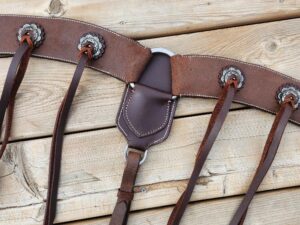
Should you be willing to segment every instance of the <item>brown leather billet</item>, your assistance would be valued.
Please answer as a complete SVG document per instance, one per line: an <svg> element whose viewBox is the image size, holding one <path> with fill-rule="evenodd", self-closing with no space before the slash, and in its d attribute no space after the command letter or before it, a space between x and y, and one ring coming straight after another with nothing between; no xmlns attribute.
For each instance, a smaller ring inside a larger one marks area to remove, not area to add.
<svg viewBox="0 0 300 225"><path fill-rule="evenodd" d="M0 55L13 55L18 47L19 43L16 36L18 29L27 23L36 23L40 25L44 28L46 36L43 45L36 49L32 55L37 57L56 60L76 64L78 60L78 51L77 47L80 38L84 33L91 32L99 33L104 38L106 45L105 53L101 59L91 63L88 67L106 73L127 83L136 81L148 62L151 56L150 50L133 40L104 28L90 23L65 18L45 17L14 15L0 15L0 25L1 29L0 36Z"/></svg>
<svg viewBox="0 0 300 225"><path fill-rule="evenodd" d="M111 218L109 225L123 225L127 224L128 217L131 203L133 199L134 195L133 189L134 189L136 179L138 171L141 158L141 153L136 152L131 150L128 154L126 167L124 171L120 188L118 192L118 199Z"/></svg>
<svg viewBox="0 0 300 225"><path fill-rule="evenodd" d="M25 41L18 47L10 65L8 71L7 75L2 92L0 102L0 126L1 130L4 121L4 117L7 110L6 128L0 151L0 158L1 158L5 150L10 134L12 123L14 107L15 99L18 89L20 86L24 76L27 69L28 64L32 49Z"/></svg>
<svg viewBox="0 0 300 225"><path fill-rule="evenodd" d="M286 126L288 123L290 117L294 111L289 103L286 103L281 106L279 111L276 116L264 148L261 160L252 181L248 190L240 205L234 215L229 225L243 225L247 212L249 206L256 192L268 171L275 157Z"/></svg>
<svg viewBox="0 0 300 225"><path fill-rule="evenodd" d="M192 97L218 98L219 88L218 79L218 75L223 68L231 65L239 68L245 76L245 87L239 91L235 97L234 102L239 103L253 107L275 114L279 110L279 106L276 100L276 93L279 87L287 83L291 83L300 86L300 81L273 70L258 65L227 58L214 56L198 55L177 55L171 58L172 72L173 79L172 82L173 95ZM299 125L300 125L300 109L291 116L290 121Z"/></svg>
<svg viewBox="0 0 300 225"><path fill-rule="evenodd" d="M213 111L204 137L202 141L196 157L196 160L192 174L188 182L188 184L185 190L176 204L169 218L167 225L179 225L183 215L191 197L198 178L201 171L203 167L207 157L221 129L227 115L230 109L231 104L233 99L237 92L237 88L231 84L226 84L216 105Z"/></svg>

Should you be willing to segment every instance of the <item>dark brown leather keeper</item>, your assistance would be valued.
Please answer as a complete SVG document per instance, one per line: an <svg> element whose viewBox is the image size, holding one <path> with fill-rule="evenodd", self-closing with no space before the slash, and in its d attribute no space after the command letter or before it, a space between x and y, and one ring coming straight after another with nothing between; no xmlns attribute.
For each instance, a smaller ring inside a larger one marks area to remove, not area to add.
<svg viewBox="0 0 300 225"><path fill-rule="evenodd" d="M171 74L170 57L163 53L154 53L151 60L142 74L138 82L134 84L134 88L131 84L128 86L124 94L123 99L117 118L117 126L127 139L129 147L141 150L147 150L150 146L161 142L167 138L169 134L176 106L176 100L172 99L171 86Z"/></svg>
<svg viewBox="0 0 300 225"><path fill-rule="evenodd" d="M234 102L240 103L266 111L275 114L279 110L279 106L275 96L278 88L284 84L291 83L300 86L300 81L265 67L236 60L221 57L200 55L176 55L171 58L172 72L173 79L172 88L173 94L182 96L195 97L218 98L219 89L219 85L216 74L219 74L222 69L228 66L234 66L239 68L245 76L246 84L235 96ZM300 125L300 110L297 110L291 117L290 121Z"/></svg>
<svg viewBox="0 0 300 225"><path fill-rule="evenodd" d="M93 61L90 65L86 66L99 71L101 71L128 83L129 82L135 82L147 64L151 56L150 50L137 42L126 37L96 25L71 19L63 18L26 16L14 15L0 15L0 25L1 29L0 36L0 55L3 56L13 55L19 44L16 35L20 27L27 23L36 23L40 25L44 28L46 35L43 45L36 49L32 55L37 57L56 60L76 64L78 60L78 51L77 47L80 38L84 33L91 32L99 33L104 39L106 47L105 53L100 60Z"/></svg>

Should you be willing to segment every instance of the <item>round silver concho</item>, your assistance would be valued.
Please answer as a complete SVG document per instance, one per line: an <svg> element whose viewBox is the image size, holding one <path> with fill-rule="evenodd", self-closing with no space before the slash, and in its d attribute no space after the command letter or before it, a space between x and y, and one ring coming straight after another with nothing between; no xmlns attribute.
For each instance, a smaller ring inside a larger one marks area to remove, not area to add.
<svg viewBox="0 0 300 225"><path fill-rule="evenodd" d="M245 77L239 68L238 68L234 66L228 66L224 68L223 68L219 75L219 81L221 86L225 86L225 85L229 79L230 79L234 76L238 81L238 89L241 89L243 86L245 82Z"/></svg>
<svg viewBox="0 0 300 225"><path fill-rule="evenodd" d="M280 104L281 104L285 101L286 97L291 96L295 97L294 98L294 108L297 110L300 104L300 88L292 84L286 84L279 88L279 90L277 92L276 98L279 103Z"/></svg>
<svg viewBox="0 0 300 225"><path fill-rule="evenodd" d="M25 24L18 30L17 37L18 41L20 42L23 36L27 34L31 36L30 37L35 48L39 47L42 43L45 37L45 33L43 27L35 23L27 23L29 24Z"/></svg>
<svg viewBox="0 0 300 225"><path fill-rule="evenodd" d="M103 55L105 47L105 42L103 38L100 34L96 33L86 33L81 37L78 45L78 49L80 50L84 47L91 45L93 49L93 59L95 60L99 58Z"/></svg>

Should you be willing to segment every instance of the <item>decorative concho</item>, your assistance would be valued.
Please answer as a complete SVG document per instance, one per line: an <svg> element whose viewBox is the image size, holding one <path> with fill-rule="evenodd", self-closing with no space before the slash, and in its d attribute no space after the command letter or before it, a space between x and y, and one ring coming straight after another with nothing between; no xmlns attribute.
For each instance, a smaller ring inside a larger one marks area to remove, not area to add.
<svg viewBox="0 0 300 225"><path fill-rule="evenodd" d="M39 47L42 43L45 37L45 33L43 27L35 23L28 23L30 24L25 24L18 30L17 37L18 41L20 42L23 36L27 34L29 34L33 43L33 44L35 48Z"/></svg>
<svg viewBox="0 0 300 225"><path fill-rule="evenodd" d="M78 45L78 49L80 50L84 47L91 45L93 49L93 58L94 60L99 58L103 55L105 47L105 42L103 38L100 34L96 33L85 33L80 39L80 41Z"/></svg>
<svg viewBox="0 0 300 225"><path fill-rule="evenodd" d="M295 85L291 84L286 84L279 88L279 90L277 92L276 98L280 105L281 104L282 104L287 96L293 96L294 98L294 108L297 109L299 107L300 103L300 88Z"/></svg>
<svg viewBox="0 0 300 225"><path fill-rule="evenodd" d="M225 86L225 85L229 79L233 76L237 79L239 83L238 84L238 89L241 89L243 86L245 82L245 77L239 68L238 68L234 66L228 66L224 68L223 69L219 75L219 81L221 86Z"/></svg>

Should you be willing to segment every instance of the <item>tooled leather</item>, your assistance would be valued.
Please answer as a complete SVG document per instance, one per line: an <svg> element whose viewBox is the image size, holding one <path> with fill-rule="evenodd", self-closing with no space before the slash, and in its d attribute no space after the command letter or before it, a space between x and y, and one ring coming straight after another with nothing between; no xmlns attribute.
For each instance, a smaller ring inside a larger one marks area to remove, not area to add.
<svg viewBox="0 0 300 225"><path fill-rule="evenodd" d="M78 52L77 46L80 38L84 33L91 32L99 33L104 39L107 47L105 53L101 58L101 60L95 61L86 66L99 71L101 71L128 83L136 81L151 57L150 49L145 47L133 40L104 28L93 24L65 18L39 17L34 16L12 15L0 15L0 25L1 29L0 36L0 55L13 55L18 46L18 43L16 39L16 34L19 28L25 24L33 22L39 24L44 28L46 35L43 45L36 49L32 55L37 57L56 60L76 64Z"/></svg>
<svg viewBox="0 0 300 225"><path fill-rule="evenodd" d="M234 102L239 103L253 107L275 114L279 108L275 95L279 86L287 83L291 83L300 86L300 81L278 72L262 66L227 58L215 56L197 55L177 55L171 58L172 74L172 90L174 95L193 97L218 98L217 94L219 89L218 78L211 74L217 74L225 67L231 65L235 66L241 69L245 75L247 84L239 91L235 97ZM291 116L290 121L300 125L300 112L299 110Z"/></svg>
<svg viewBox="0 0 300 225"><path fill-rule="evenodd" d="M169 94L160 93L156 90L153 91L152 89L142 85L136 84L134 89L129 90L129 94L125 106L123 113L124 118L127 124L130 129L136 136L140 137L144 137L155 133L165 128L169 121L171 100L170 100L172 96ZM161 97L165 95L165 100ZM145 123L141 123L142 120Z"/></svg>

